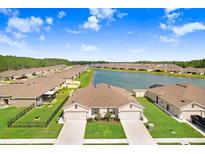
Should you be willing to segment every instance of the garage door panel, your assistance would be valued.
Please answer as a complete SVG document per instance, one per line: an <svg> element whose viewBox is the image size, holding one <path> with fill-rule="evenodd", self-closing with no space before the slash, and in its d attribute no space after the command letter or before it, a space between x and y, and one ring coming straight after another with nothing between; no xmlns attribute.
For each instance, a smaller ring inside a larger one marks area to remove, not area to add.
<svg viewBox="0 0 205 154"><path fill-rule="evenodd" d="M140 112L130 112L126 111L128 112L124 111L119 113L119 118L122 120L140 120Z"/></svg>
<svg viewBox="0 0 205 154"><path fill-rule="evenodd" d="M191 119L191 115L200 115L201 117L202 113L201 111L185 111L181 113L181 118L183 119L190 120Z"/></svg>
<svg viewBox="0 0 205 154"><path fill-rule="evenodd" d="M86 120L86 114L88 113L84 112L67 112L65 115L65 119L68 120Z"/></svg>

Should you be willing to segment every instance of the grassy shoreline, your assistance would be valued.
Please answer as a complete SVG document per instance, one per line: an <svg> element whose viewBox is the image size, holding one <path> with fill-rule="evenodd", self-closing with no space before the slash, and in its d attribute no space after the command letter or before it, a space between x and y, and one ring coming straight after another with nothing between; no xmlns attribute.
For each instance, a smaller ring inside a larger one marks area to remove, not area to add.
<svg viewBox="0 0 205 154"><path fill-rule="evenodd" d="M93 69L88 69L90 70L86 70L88 71L84 73L75 79L75 80L80 81L80 88L82 88L86 87L90 84L92 83L94 71Z"/></svg>
<svg viewBox="0 0 205 154"><path fill-rule="evenodd" d="M119 69L115 69L103 68L93 68L93 70L105 70L117 72L122 72L137 73L144 73L148 74L161 75L171 76L178 77L194 78L195 79L205 79L205 75L185 74L170 73L164 72L152 72L144 71L132 70L128 70L122 69L124 70Z"/></svg>

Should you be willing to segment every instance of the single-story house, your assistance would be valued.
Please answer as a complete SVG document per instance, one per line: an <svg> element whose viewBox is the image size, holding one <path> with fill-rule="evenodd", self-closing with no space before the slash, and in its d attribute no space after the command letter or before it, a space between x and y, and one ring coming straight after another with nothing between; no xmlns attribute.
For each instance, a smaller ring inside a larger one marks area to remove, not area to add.
<svg viewBox="0 0 205 154"><path fill-rule="evenodd" d="M190 120L190 116L193 115L199 115L203 117L205 117L205 88L203 88L190 84L185 83L183 84L169 85L161 87L151 88L146 92L145 96L149 98L156 103L173 115L181 119L185 119Z"/></svg>
<svg viewBox="0 0 205 154"><path fill-rule="evenodd" d="M127 91L124 89L106 84L102 83L101 84L91 85L85 88L82 88L75 91L66 103L65 102L64 109L63 120L85 120L90 118L94 118L96 115L100 115L101 117L105 116L107 112L111 113L113 117L121 118L129 120L139 120L142 118L143 114L143 106L138 103L131 95L128 95Z"/></svg>

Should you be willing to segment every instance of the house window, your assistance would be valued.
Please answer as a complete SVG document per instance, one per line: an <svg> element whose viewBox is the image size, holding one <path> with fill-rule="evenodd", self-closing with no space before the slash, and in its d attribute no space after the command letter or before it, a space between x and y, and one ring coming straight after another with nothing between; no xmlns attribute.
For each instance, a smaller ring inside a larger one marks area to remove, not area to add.
<svg viewBox="0 0 205 154"><path fill-rule="evenodd" d="M130 108L132 108L132 104L130 104Z"/></svg>
<svg viewBox="0 0 205 154"><path fill-rule="evenodd" d="M99 108L93 108L92 111L92 115L99 114Z"/></svg>
<svg viewBox="0 0 205 154"><path fill-rule="evenodd" d="M194 105L196 104L192 104L192 108L194 108Z"/></svg>
<svg viewBox="0 0 205 154"><path fill-rule="evenodd" d="M115 114L115 109L113 108L108 108L107 111L108 113Z"/></svg>
<svg viewBox="0 0 205 154"><path fill-rule="evenodd" d="M77 109L77 105L75 105L75 109Z"/></svg>

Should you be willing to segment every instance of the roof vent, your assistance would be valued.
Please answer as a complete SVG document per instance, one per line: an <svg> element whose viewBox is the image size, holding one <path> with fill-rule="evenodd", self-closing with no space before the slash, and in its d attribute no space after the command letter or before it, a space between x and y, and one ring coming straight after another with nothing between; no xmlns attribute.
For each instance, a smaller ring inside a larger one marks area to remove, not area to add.
<svg viewBox="0 0 205 154"><path fill-rule="evenodd" d="M181 100L181 102L187 102L185 100Z"/></svg>

